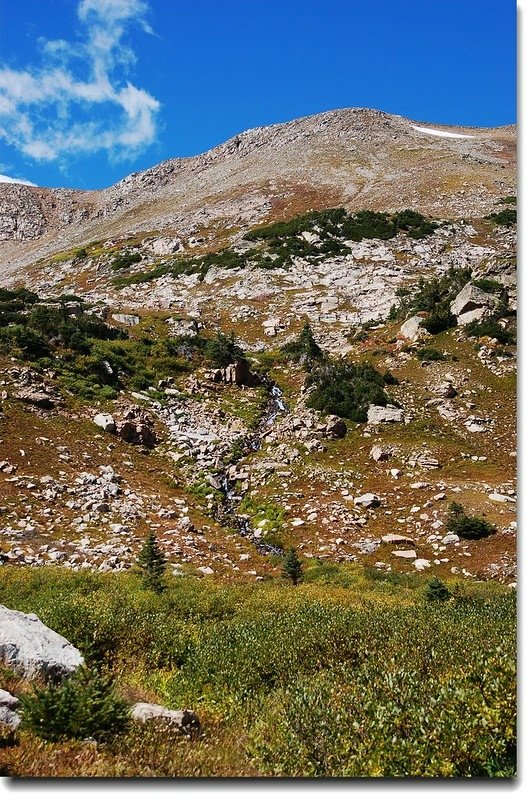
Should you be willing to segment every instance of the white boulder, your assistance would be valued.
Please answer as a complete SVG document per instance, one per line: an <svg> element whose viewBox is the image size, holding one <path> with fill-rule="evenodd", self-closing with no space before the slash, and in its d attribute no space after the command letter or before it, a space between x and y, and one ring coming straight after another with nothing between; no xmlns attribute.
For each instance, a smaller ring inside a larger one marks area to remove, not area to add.
<svg viewBox="0 0 527 800"><path fill-rule="evenodd" d="M415 315L404 322L399 331L400 335L406 339L411 341L415 341L424 335L427 335L427 331L423 326L424 318L420 316Z"/></svg>
<svg viewBox="0 0 527 800"><path fill-rule="evenodd" d="M16 673L30 679L37 677L48 679L59 679L76 670L84 661L80 652L65 638L43 624L35 614L26 614L0 605L0 661Z"/></svg>
<svg viewBox="0 0 527 800"><path fill-rule="evenodd" d="M354 504L362 506L368 508L372 507L376 507L380 505L380 498L376 495L372 493L365 493L365 494L354 499Z"/></svg>
<svg viewBox="0 0 527 800"><path fill-rule="evenodd" d="M116 429L116 424L114 418L110 414L104 413L100 413L95 415L93 421L95 425L102 428L106 432L114 433Z"/></svg>

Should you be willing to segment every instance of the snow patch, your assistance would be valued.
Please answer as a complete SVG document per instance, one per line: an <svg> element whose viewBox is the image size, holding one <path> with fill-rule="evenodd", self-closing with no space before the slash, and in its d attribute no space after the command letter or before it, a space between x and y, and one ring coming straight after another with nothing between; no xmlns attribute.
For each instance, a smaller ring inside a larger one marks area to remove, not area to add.
<svg viewBox="0 0 527 800"><path fill-rule="evenodd" d="M31 186L36 186L36 184L30 181L14 178L1 174L0 175L0 183L4 183L19 184Z"/></svg>
<svg viewBox="0 0 527 800"><path fill-rule="evenodd" d="M411 127L415 130L422 133L427 133L436 136L447 138L465 139L472 138L476 138L475 136L471 135L454 133L436 129L432 128L426 128L418 126L412 125Z"/></svg>

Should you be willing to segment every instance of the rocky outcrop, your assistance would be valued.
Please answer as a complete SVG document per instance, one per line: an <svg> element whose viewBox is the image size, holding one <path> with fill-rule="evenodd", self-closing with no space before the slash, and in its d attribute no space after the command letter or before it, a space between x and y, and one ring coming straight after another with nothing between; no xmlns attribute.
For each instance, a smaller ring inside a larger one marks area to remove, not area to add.
<svg viewBox="0 0 527 800"><path fill-rule="evenodd" d="M84 662L81 653L65 638L43 624L36 614L28 614L0 605L0 661L16 673L28 679L39 678L50 680L59 680L76 669Z"/></svg>
<svg viewBox="0 0 527 800"><path fill-rule="evenodd" d="M27 404L32 405L45 410L50 410L55 407L56 401L48 392L41 391L34 389L25 389L15 394L15 398Z"/></svg>
<svg viewBox="0 0 527 800"><path fill-rule="evenodd" d="M326 423L323 431L326 437L336 439L345 437L347 432L347 426L343 419L335 415L331 415L326 418Z"/></svg>
<svg viewBox="0 0 527 800"><path fill-rule="evenodd" d="M257 378L250 370L246 360L240 359L222 369L221 368L214 370L209 374L209 378L216 383L224 383L232 385L253 387L257 382Z"/></svg>
<svg viewBox="0 0 527 800"><path fill-rule="evenodd" d="M116 434L125 441L129 443L142 445L148 448L154 447L157 441L153 426L154 425L153 418L139 407L131 407L124 413L124 420L117 422L116 427Z"/></svg>
<svg viewBox="0 0 527 800"><path fill-rule="evenodd" d="M451 304L450 309L451 313L456 316L458 324L465 325L473 321L478 321L491 314L495 309L499 299L494 295L484 291L473 284L469 282L462 289Z"/></svg>
<svg viewBox="0 0 527 800"><path fill-rule="evenodd" d="M137 444L150 448L154 447L157 442L157 438L154 429L154 423L153 418L139 407L134 406L128 408L122 412L120 419L115 419L111 414L105 413L99 413L94 416L93 423L106 432L115 434L128 443Z"/></svg>

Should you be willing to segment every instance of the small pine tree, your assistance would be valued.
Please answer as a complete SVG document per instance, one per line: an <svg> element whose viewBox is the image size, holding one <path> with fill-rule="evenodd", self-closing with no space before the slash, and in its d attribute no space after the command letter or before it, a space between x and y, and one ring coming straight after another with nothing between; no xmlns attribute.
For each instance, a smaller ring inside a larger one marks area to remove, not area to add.
<svg viewBox="0 0 527 800"><path fill-rule="evenodd" d="M94 738L97 742L107 742L126 731L129 721L129 707L127 703L115 695L113 681L97 670L83 666L58 685L51 684L43 688L35 688L31 694L21 697L22 728L29 730L45 741L56 742L72 739Z"/></svg>
<svg viewBox="0 0 527 800"><path fill-rule="evenodd" d="M284 558L282 567L283 575L289 579L295 585L302 581L303 573L303 565L297 554L295 549L291 548L286 553Z"/></svg>
<svg viewBox="0 0 527 800"><path fill-rule="evenodd" d="M139 554L137 560L138 565L142 573L144 587L159 593L163 592L166 587L163 577L166 568L167 560L163 552L159 546L156 537L154 533L150 533L146 539L142 549Z"/></svg>
<svg viewBox="0 0 527 800"><path fill-rule="evenodd" d="M429 601L447 601L451 596L451 594L444 582L435 576L434 576L427 583L425 591L425 598Z"/></svg>

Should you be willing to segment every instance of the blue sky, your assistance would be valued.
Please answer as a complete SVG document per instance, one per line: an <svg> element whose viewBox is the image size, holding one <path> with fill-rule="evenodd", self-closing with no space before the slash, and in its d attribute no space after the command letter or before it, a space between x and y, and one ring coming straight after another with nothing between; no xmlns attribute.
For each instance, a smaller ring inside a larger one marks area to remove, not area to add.
<svg viewBox="0 0 527 800"><path fill-rule="evenodd" d="M516 2L510 0L197 0L0 0L0 174L26 179L40 185L91 188L106 187L130 172L143 169L167 158L198 154L243 130L335 108L353 106L372 107L427 122L483 126L515 123L516 87Z"/></svg>

